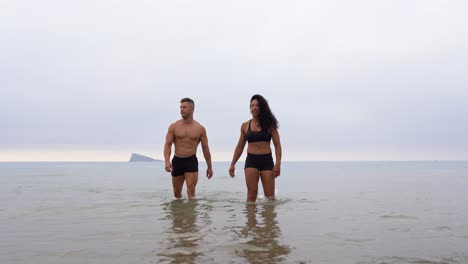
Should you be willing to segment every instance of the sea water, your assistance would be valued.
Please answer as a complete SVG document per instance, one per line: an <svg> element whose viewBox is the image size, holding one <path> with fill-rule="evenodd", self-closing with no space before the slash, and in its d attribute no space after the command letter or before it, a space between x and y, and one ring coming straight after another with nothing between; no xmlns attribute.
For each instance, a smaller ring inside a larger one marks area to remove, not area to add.
<svg viewBox="0 0 468 264"><path fill-rule="evenodd" d="M468 263L468 162L428 161L424 162L283 162L281 176L276 180L277 201L270 201L260 197L256 203L246 203L246 187L241 162L237 165L235 178L228 177L229 162L214 162L214 177L209 181L205 176L206 165L201 163L196 200L173 199L170 173L164 172L164 164L158 163L0 163L0 263L228 263Z"/></svg>

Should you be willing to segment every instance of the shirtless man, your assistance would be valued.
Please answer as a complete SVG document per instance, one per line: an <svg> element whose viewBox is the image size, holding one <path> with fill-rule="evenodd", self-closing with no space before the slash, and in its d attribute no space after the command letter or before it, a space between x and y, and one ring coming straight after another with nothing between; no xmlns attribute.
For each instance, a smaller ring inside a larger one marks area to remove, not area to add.
<svg viewBox="0 0 468 264"><path fill-rule="evenodd" d="M189 98L183 98L180 102L180 111L182 119L175 122L170 125L166 137L166 141L164 147L165 169L167 172L171 172L173 189L175 198L181 198L183 185L185 180L187 187L187 194L189 199L195 198L195 190L198 179L198 160L196 156L197 146L201 142L203 153L207 166L206 176L210 179L213 175L210 151L209 151L207 134L205 128L199 123L193 119L194 107L194 101ZM170 162L171 150L173 142L175 147L172 162Z"/></svg>

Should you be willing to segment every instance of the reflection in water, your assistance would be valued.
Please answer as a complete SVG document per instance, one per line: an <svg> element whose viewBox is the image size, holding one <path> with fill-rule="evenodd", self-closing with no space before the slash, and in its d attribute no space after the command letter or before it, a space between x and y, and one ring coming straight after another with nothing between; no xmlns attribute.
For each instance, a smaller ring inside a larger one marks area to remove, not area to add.
<svg viewBox="0 0 468 264"><path fill-rule="evenodd" d="M275 210L275 202L266 202L262 204L247 203L244 212L246 216L246 226L241 230L239 235L242 238L247 239L246 247L236 252L238 254L246 258L251 263L279 263L284 262L284 257L291 252L290 247L280 244L281 232L278 222L276 219L277 214Z"/></svg>
<svg viewBox="0 0 468 264"><path fill-rule="evenodd" d="M172 224L167 232L168 236L165 242L164 241L166 250L158 255L168 257L171 261L171 263L194 263L202 254L198 249L199 244L203 237L201 230L201 224L209 219L208 213L211 209L211 206L201 203L197 200L181 200L179 199L163 204L163 209L166 213L166 217L168 220L172 220Z"/></svg>

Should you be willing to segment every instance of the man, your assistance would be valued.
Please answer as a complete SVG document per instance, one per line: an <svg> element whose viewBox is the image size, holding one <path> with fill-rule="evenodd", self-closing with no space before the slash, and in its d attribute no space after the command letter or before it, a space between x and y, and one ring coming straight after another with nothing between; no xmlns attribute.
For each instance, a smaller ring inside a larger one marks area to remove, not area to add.
<svg viewBox="0 0 468 264"><path fill-rule="evenodd" d="M196 156L197 146L201 142L203 153L207 166L206 176L210 179L213 175L210 151L209 152L207 133L203 126L193 119L194 107L194 101L189 98L183 98L180 102L180 111L182 119L179 120L170 125L168 131L164 148L165 170L171 172L173 189L175 198L181 198L183 185L185 180L187 187L187 194L189 199L195 198L195 189L198 179L198 160ZM170 163L171 149L173 142L175 147L172 161Z"/></svg>

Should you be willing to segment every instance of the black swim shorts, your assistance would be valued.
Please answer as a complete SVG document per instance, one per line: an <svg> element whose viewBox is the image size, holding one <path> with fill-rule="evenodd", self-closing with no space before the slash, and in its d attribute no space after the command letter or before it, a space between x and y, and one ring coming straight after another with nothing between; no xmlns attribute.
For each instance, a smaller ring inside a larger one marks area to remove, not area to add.
<svg viewBox="0 0 468 264"><path fill-rule="evenodd" d="M248 153L246 159L245 164L245 168L255 168L259 170L259 171L272 170L274 166L272 154L271 153L265 154L252 154Z"/></svg>
<svg viewBox="0 0 468 264"><path fill-rule="evenodd" d="M171 175L174 176L182 176L187 172L198 172L198 160L195 154L193 156L182 158L175 156L173 157L172 162L172 171Z"/></svg>

